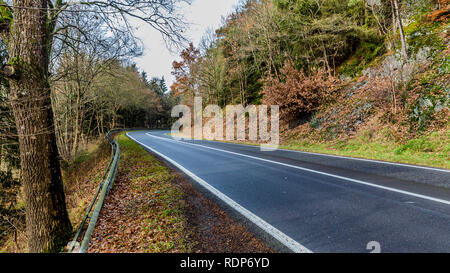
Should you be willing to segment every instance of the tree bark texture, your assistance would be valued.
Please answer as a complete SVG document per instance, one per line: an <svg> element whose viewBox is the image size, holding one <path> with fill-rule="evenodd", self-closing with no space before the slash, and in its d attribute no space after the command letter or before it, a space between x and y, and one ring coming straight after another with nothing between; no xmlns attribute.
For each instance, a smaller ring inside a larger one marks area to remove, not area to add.
<svg viewBox="0 0 450 273"><path fill-rule="evenodd" d="M398 0L393 0L394 8L398 24L399 31L400 33L402 49L402 56L405 62L408 60L407 49L407 45L406 38L404 33L403 26L401 18L400 11L398 3Z"/></svg>
<svg viewBox="0 0 450 273"><path fill-rule="evenodd" d="M26 221L29 252L59 252L70 237L72 229L68 216L66 205L55 134L48 78L50 32L48 28L47 0L14 0L13 5L13 11L14 17L8 42L10 61L15 69L14 75L9 79L10 87L12 108L19 136L20 154L24 189L26 200Z"/></svg>

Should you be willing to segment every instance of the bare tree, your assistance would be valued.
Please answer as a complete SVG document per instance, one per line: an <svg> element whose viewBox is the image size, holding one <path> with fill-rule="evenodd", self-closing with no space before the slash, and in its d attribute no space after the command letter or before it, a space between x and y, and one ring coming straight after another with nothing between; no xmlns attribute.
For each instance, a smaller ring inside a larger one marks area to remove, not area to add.
<svg viewBox="0 0 450 273"><path fill-rule="evenodd" d="M400 33L401 41L402 48L401 49L402 57L405 62L408 60L407 49L407 45L406 38L404 32L400 11L399 7L398 0L391 0L391 4L392 4L394 8L393 11L395 11L395 14L393 14L397 21L397 25ZM394 28L395 30L395 25Z"/></svg>
<svg viewBox="0 0 450 273"><path fill-rule="evenodd" d="M70 28L62 29L56 32L52 53L51 74L52 97L53 107L55 114L55 123L60 154L65 158L73 156L79 151L81 142L87 141L82 128L87 117L87 112L92 112L88 105L92 106L93 94L93 84L98 77L110 68L111 64L118 60L131 58L141 54L141 49L129 32L118 35L111 33L103 27L101 20L94 19L89 12L84 13L61 14L60 20L66 25L77 26Z"/></svg>
<svg viewBox="0 0 450 273"><path fill-rule="evenodd" d="M72 230L66 207L57 146L50 95L49 72L50 57L56 38L66 43L69 38L62 34L66 29L78 27L63 20L64 14L85 13L92 15L92 20L99 20L110 32L118 35L124 34L133 39L130 22L132 18L143 21L159 31L170 45L176 44L183 40L182 34L184 27L181 17L176 14L178 4L189 0L136 0L108 1L104 0L79 2L58 0L18 0L6 1L0 0L1 15L0 22L0 37L7 46L9 58L8 64L3 67L2 72L9 82L10 88L10 100L19 138L23 186L25 191L28 246L29 252L56 252L61 250L69 238Z"/></svg>

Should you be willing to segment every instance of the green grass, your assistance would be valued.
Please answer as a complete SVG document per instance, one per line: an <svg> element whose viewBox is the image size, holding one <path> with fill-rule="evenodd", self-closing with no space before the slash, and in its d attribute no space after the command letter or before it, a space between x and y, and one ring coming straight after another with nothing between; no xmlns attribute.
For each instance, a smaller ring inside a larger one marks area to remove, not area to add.
<svg viewBox="0 0 450 273"><path fill-rule="evenodd" d="M416 165L428 166L445 168L449 169L450 167L448 155L441 154L435 155L423 152L418 153L416 152L407 151L399 153L397 147L386 143L381 143L357 144L351 142L337 147L334 145L329 145L323 144L306 146L294 144L282 146L282 148L327 154L346 156L352 157L378 160L391 162L404 163Z"/></svg>
<svg viewBox="0 0 450 273"><path fill-rule="evenodd" d="M142 230L142 246L143 252L157 253L178 252L188 252L191 246L187 239L186 220L183 214L184 205L182 190L175 185L172 181L175 177L173 173L141 147L122 133L117 137L121 150L121 159L119 172L126 175L130 179L132 194L136 197L129 201L130 212L138 213L141 219L140 223Z"/></svg>
<svg viewBox="0 0 450 273"><path fill-rule="evenodd" d="M389 132L387 130L382 133L384 137L373 138L370 134L363 132L357 137L347 140L338 140L334 142L329 142L315 143L305 139L291 139L282 144L279 148L284 149L294 150L317 153L344 156L409 164L436 167L450 169L450 131L434 132L428 135L413 139L403 144L396 143L395 141L389 139ZM246 142L243 144L254 145L260 145L253 143ZM228 141L230 143L238 143L242 144L242 142Z"/></svg>

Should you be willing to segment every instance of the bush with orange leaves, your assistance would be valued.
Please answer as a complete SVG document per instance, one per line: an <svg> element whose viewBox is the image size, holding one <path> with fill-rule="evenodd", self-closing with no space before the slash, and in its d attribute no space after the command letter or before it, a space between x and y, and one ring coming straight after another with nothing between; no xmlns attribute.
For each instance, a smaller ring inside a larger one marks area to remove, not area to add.
<svg viewBox="0 0 450 273"><path fill-rule="evenodd" d="M434 22L439 21L445 22L450 16L450 5L449 0L438 0L438 7L440 7L436 10L427 15L427 19L430 21Z"/></svg>
<svg viewBox="0 0 450 273"><path fill-rule="evenodd" d="M289 60L281 71L284 76L283 80L270 77L264 81L263 94L264 96L263 103L269 105L280 105L280 119L285 122L289 122L297 119L316 110L322 104L327 102L334 97L337 90L342 86L342 82L337 78L328 74L324 69L318 69L307 75L303 70L299 72Z"/></svg>

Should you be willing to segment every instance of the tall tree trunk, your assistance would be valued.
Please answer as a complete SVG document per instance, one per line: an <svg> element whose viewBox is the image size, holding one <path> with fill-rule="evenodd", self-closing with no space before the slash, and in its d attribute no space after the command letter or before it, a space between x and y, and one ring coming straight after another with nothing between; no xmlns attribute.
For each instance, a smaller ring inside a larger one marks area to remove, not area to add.
<svg viewBox="0 0 450 273"><path fill-rule="evenodd" d="M101 135L102 137L104 134L104 116L105 115L101 114L100 121Z"/></svg>
<svg viewBox="0 0 450 273"><path fill-rule="evenodd" d="M76 155L78 149L78 145L80 132L80 103L81 105L80 96L80 92L78 88L77 87L76 96L77 96L75 110L75 122L74 127L73 142L72 151L71 155L74 156Z"/></svg>
<svg viewBox="0 0 450 273"><path fill-rule="evenodd" d="M404 32L401 18L400 13L398 2L398 0L393 0L394 8L398 24L398 26L401 38L402 50L402 56L405 62L408 60L407 49L407 45L405 36Z"/></svg>
<svg viewBox="0 0 450 273"><path fill-rule="evenodd" d="M26 221L28 240L28 251L33 252L59 252L70 236L72 228L67 213L54 127L48 79L48 69L49 63L48 48L49 38L47 26L47 0L14 0L13 5L14 18L8 46L10 59L13 63L14 71L9 79L11 96L11 102L19 137L21 163L23 182L26 200Z"/></svg>
<svg viewBox="0 0 450 273"><path fill-rule="evenodd" d="M395 11L393 0L390 0L391 2L392 17L392 21L393 31L394 36L396 36L397 28L397 23Z"/></svg>
<svg viewBox="0 0 450 273"><path fill-rule="evenodd" d="M0 140L0 172L3 171L3 144Z"/></svg>

